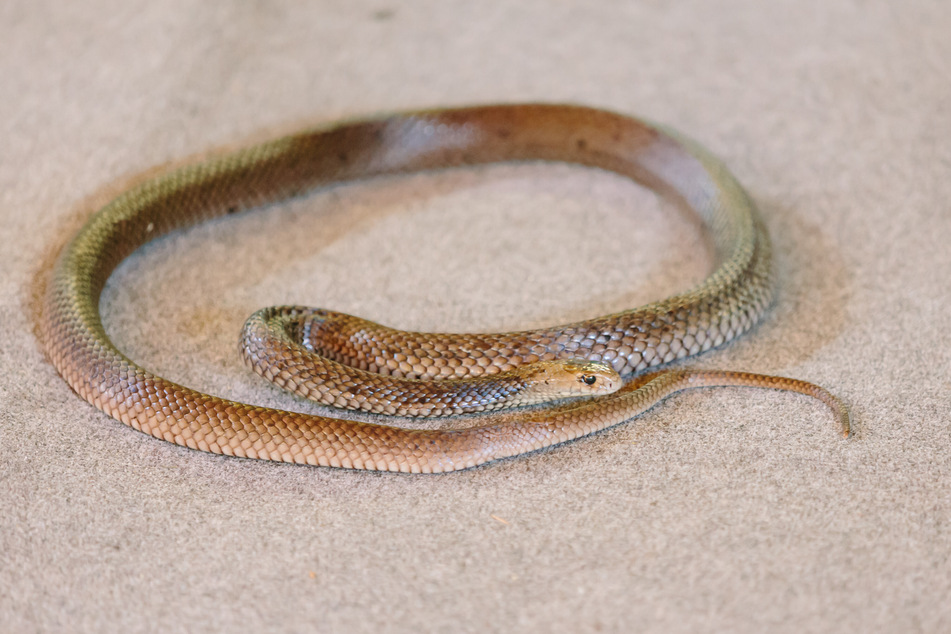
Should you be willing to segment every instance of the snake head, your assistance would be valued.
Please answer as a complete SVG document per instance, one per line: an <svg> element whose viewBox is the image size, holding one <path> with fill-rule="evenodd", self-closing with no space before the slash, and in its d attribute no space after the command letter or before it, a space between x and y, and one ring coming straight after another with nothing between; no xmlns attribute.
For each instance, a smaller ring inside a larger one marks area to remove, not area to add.
<svg viewBox="0 0 951 634"><path fill-rule="evenodd" d="M544 361L524 366L530 375L534 390L538 395L551 399L572 397L605 395L617 391L622 385L621 377L612 367L604 363L577 359Z"/></svg>

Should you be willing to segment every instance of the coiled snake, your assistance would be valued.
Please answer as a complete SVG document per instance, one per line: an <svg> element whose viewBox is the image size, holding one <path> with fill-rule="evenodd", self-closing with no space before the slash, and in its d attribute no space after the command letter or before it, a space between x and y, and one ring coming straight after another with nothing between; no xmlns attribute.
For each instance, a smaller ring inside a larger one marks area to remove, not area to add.
<svg viewBox="0 0 951 634"><path fill-rule="evenodd" d="M671 369L645 375L649 369L719 346L753 327L772 300L770 243L753 205L729 172L704 150L674 133L629 117L584 107L531 104L420 111L345 123L292 135L168 173L126 192L95 214L62 252L48 282L40 330L51 362L77 394L115 419L158 438L195 449L243 457L359 469L422 472L458 470L570 440L633 418L675 391L698 386L741 385L793 390L819 398L834 411L844 436L850 434L848 409L824 389L802 381L736 372ZM99 312L100 293L114 268L140 246L162 235L209 219L297 195L332 182L456 166L525 160L562 161L603 168L626 176L696 211L713 238L716 270L694 290L640 308L568 325L527 332L464 335L405 333L339 314L292 307L267 309L248 320L242 340L246 357L255 370L290 388L335 406L417 416L479 411L571 395L614 393L496 419L491 415L472 428L432 430L406 429L256 407L207 395L156 376L123 355L106 335ZM317 360L317 370L300 366L303 359ZM622 387L620 377L635 377Z"/></svg>

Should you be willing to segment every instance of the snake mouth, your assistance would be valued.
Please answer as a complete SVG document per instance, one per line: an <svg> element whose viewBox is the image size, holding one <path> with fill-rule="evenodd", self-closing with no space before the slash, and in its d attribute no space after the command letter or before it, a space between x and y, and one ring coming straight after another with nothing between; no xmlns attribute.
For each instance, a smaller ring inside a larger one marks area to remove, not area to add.
<svg viewBox="0 0 951 634"><path fill-rule="evenodd" d="M591 361L583 359L569 359L561 363L562 369L575 376L576 384L576 390L579 395L605 395L615 392L621 388L623 382L619 374L608 364L598 361Z"/></svg>

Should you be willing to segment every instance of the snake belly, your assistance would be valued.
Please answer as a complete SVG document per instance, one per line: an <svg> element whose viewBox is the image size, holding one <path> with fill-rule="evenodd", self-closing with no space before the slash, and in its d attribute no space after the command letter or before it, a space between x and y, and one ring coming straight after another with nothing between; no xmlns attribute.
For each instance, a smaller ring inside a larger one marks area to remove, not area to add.
<svg viewBox="0 0 951 634"><path fill-rule="evenodd" d="M452 471L550 446L626 421L655 404L659 388L627 390L573 407L497 419L490 415L474 428L430 430L409 429L258 407L205 394L155 375L128 358L109 340L99 310L100 295L113 269L139 247L163 235L211 219L302 194L327 184L386 175L510 161L559 161L605 169L630 178L696 213L711 236L716 258L713 274L692 290L646 306L567 325L528 331L492 334L409 333L377 326L341 336L337 360L356 361L384 374L402 366L403 375L423 380L465 376L473 367L484 373L500 372L537 360L571 358L603 361L625 377L717 347L752 328L772 301L770 245L759 216L743 189L717 159L676 133L628 116L579 106L528 104L426 110L345 122L295 134L166 173L124 193L93 215L62 252L49 279L42 312L41 334L51 362L77 394L116 420L158 438L190 448L234 456L346 468L414 472ZM680 375L661 381L671 389L684 389Z"/></svg>

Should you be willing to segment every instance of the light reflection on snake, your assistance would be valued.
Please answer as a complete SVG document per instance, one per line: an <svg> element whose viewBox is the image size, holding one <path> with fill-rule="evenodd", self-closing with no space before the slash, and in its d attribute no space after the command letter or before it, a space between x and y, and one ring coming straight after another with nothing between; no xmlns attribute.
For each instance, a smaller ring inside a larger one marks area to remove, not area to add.
<svg viewBox="0 0 951 634"><path fill-rule="evenodd" d="M656 368L721 345L752 328L773 300L769 241L753 204L728 171L704 150L673 132L626 116L583 107L530 104L421 111L347 122L286 137L171 172L126 192L95 214L62 253L48 283L41 328L48 355L68 384L83 398L117 420L156 437L191 448L235 456L348 468L416 472L454 471L553 445L630 420L674 392L700 386L754 386L796 391L821 399L833 410L844 436L850 433L848 410L825 389L797 380L736 372ZM410 429L255 407L204 394L152 374L121 354L104 331L99 309L100 295L110 274L122 260L150 240L208 219L295 196L332 182L460 166L524 160L560 161L602 168L626 176L696 212L712 237L716 255L715 271L695 289L647 306L568 325L515 333L451 335L401 332L341 314L290 307L267 309L250 318L242 337L244 354L254 370L278 383L337 407L414 416L442 415L515 406L570 395L603 394L547 409L531 409L497 420L490 414L475 426L458 429ZM299 365L303 359L317 360L315 369Z"/></svg>

